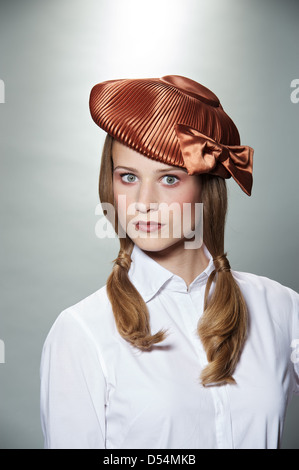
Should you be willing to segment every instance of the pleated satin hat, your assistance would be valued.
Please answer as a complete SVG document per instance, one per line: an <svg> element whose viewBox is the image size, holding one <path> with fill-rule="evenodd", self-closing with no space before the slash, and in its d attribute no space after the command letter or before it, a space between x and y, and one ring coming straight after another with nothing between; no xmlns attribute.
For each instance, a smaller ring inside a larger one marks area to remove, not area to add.
<svg viewBox="0 0 299 470"><path fill-rule="evenodd" d="M245 193L250 195L252 186L252 169L253 149L248 146L240 145L240 136L236 126L229 116L225 113L217 96L206 87L190 79L174 74L160 78L110 80L95 85L90 92L90 109L91 115L96 124L115 139L145 156L168 164L186 168L189 175L207 173L226 178L233 177Z"/></svg>

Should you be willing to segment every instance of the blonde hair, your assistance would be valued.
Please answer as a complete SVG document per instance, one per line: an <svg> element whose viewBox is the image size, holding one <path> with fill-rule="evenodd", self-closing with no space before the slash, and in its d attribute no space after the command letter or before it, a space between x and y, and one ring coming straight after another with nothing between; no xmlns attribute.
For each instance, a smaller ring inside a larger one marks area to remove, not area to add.
<svg viewBox="0 0 299 470"><path fill-rule="evenodd" d="M219 385L225 383L235 383L233 374L239 359L246 338L247 326L247 308L241 292L230 270L230 266L224 251L224 233L227 208L227 193L225 179L204 173L201 177L202 183L202 200L204 209L203 230L203 241L213 258L215 267L208 279L205 292L204 307L204 312L198 323L198 334L204 347L209 362L202 372L200 377L203 385ZM107 293L112 306L117 328L121 336L130 343L141 350L148 350L155 344L164 340L166 332L162 330L152 335L150 328L150 322L148 308L142 297L130 280L128 274L131 262L131 255L134 243L127 235L123 238L119 238L120 244L119 253L107 282ZM107 203L114 204L113 185L112 137L107 135L104 145L102 156L99 184L99 194L101 203ZM117 214L115 214L115 220L111 221L118 234L118 227ZM215 288L210 289L213 283Z"/></svg>

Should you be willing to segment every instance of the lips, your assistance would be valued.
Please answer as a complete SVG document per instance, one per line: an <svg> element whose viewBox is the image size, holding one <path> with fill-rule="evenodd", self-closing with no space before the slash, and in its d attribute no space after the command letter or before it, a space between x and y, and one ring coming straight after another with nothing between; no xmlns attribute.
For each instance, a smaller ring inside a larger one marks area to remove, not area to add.
<svg viewBox="0 0 299 470"><path fill-rule="evenodd" d="M139 221L135 223L136 230L140 230L146 232L150 232L158 230L162 229L161 228L164 224L152 221Z"/></svg>

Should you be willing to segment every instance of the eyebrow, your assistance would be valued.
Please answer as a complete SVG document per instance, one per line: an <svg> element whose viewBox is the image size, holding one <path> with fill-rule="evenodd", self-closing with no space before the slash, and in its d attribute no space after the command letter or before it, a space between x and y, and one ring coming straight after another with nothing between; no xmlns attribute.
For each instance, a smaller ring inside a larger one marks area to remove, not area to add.
<svg viewBox="0 0 299 470"><path fill-rule="evenodd" d="M155 170L155 173L163 173L171 171L183 171L187 173L187 171L185 168L181 167L174 166L170 166L168 167L163 169L157 170ZM122 169L136 173L138 173L138 170L134 168L123 166L118 166L114 168L114 171L118 169Z"/></svg>

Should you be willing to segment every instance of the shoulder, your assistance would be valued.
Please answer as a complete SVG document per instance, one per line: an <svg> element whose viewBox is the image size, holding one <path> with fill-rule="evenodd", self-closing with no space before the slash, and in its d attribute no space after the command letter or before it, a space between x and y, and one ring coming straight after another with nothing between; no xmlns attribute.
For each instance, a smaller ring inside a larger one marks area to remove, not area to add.
<svg viewBox="0 0 299 470"><path fill-rule="evenodd" d="M71 314L73 318L85 325L92 324L103 323L107 323L111 319L112 311L110 302L108 298L107 292L106 285L101 288L68 308L62 313Z"/></svg>
<svg viewBox="0 0 299 470"><path fill-rule="evenodd" d="M246 272L232 271L233 275L240 287L242 291L253 291L257 295L271 296L271 298L279 299L293 302L298 301L299 295L296 291L282 284L277 281L264 276Z"/></svg>
<svg viewBox="0 0 299 470"><path fill-rule="evenodd" d="M110 332L115 330L115 325L114 318L110 302L107 295L106 286L103 287L71 306L65 309L58 315L51 328L47 336L44 344L44 348L56 345L64 345L65 348L75 347L86 343L98 345L100 337L105 337Z"/></svg>
<svg viewBox="0 0 299 470"><path fill-rule="evenodd" d="M299 294L294 290L274 280L267 277L254 274L236 271L231 271L238 284L250 310L253 314L256 312L262 316L266 311L275 320L281 322L281 320L287 320L289 324L291 324L297 321L299 314Z"/></svg>

